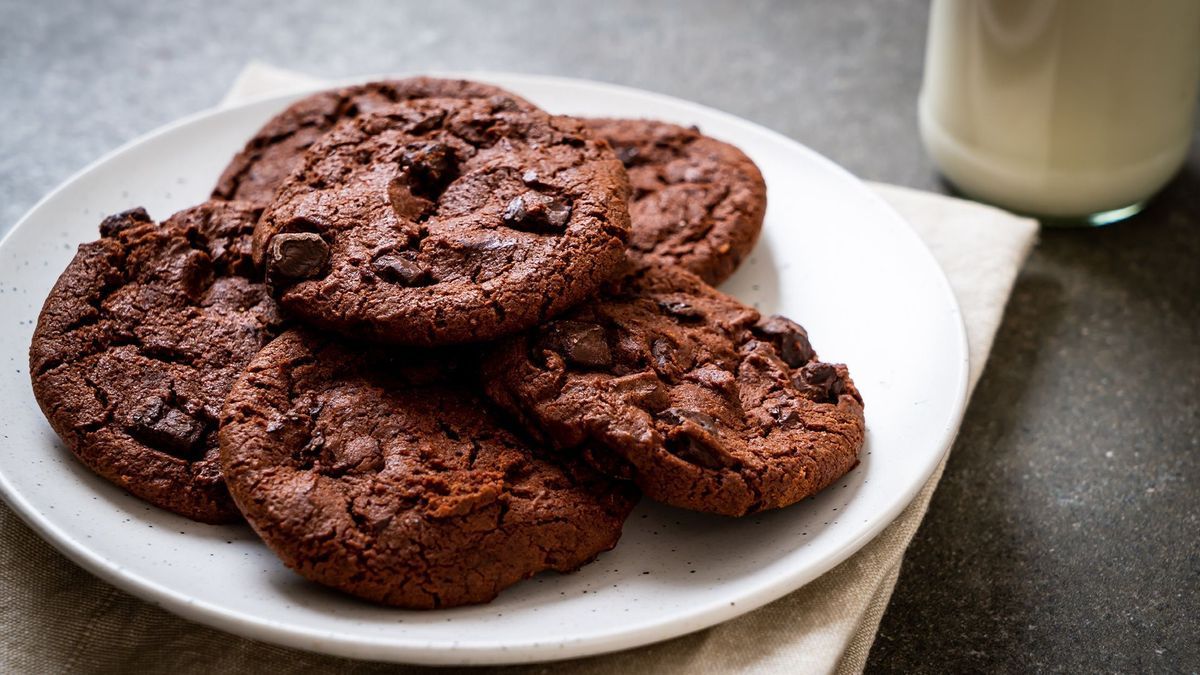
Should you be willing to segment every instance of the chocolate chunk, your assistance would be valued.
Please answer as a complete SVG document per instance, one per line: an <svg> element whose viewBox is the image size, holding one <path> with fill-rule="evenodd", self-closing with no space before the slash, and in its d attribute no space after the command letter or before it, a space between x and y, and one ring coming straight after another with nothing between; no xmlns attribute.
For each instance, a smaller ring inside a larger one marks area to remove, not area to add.
<svg viewBox="0 0 1200 675"><path fill-rule="evenodd" d="M510 201L502 215L502 219L507 223L518 223L524 221L528 216L525 203L523 196L518 196Z"/></svg>
<svg viewBox="0 0 1200 675"><path fill-rule="evenodd" d="M663 411L660 416L663 420L675 425L683 425L689 422L695 425L707 433L716 435L718 431L716 424L716 420L711 416L702 412L689 410L677 407L672 407Z"/></svg>
<svg viewBox="0 0 1200 675"><path fill-rule="evenodd" d="M508 111L515 111L520 110L521 104L511 96L507 95L496 95L489 98L488 101L501 110Z"/></svg>
<svg viewBox="0 0 1200 675"><path fill-rule="evenodd" d="M793 379L793 382L807 398L816 402L834 402L844 391L844 383L833 365L822 362L814 362L806 364Z"/></svg>
<svg viewBox="0 0 1200 675"><path fill-rule="evenodd" d="M411 251L391 253L380 256L372 262L372 268L378 275L386 280L408 286L418 286L428 284L432 279L431 270L416 258L416 253Z"/></svg>
<svg viewBox="0 0 1200 675"><path fill-rule="evenodd" d="M735 465L737 461L721 450L718 439L718 429L714 418L704 413L675 407L663 411L659 418L676 426L668 432L665 449L672 454L691 463L710 469L718 469Z"/></svg>
<svg viewBox="0 0 1200 675"><path fill-rule="evenodd" d="M424 197L435 197L453 180L456 169L456 157L452 147L442 142L413 142L404 147L400 162L415 181L413 188Z"/></svg>
<svg viewBox="0 0 1200 675"><path fill-rule="evenodd" d="M789 399L782 402L782 405L774 405L767 408L768 414L773 418L780 429L789 429L794 427L803 423L803 418L792 401Z"/></svg>
<svg viewBox="0 0 1200 675"><path fill-rule="evenodd" d="M668 438L664 446L668 452L690 463L710 469L718 469L733 465L731 460L708 445L703 441L685 433Z"/></svg>
<svg viewBox="0 0 1200 675"><path fill-rule="evenodd" d="M270 240L267 264L268 274L295 279L311 278L319 275L327 263L330 253L328 244L317 233L303 232L277 234Z"/></svg>
<svg viewBox="0 0 1200 675"><path fill-rule="evenodd" d="M429 200L415 194L411 184L412 178L408 173L403 173L389 182L387 191L389 201L396 216L402 221L414 221L422 219L433 210L434 204Z"/></svg>
<svg viewBox="0 0 1200 675"><path fill-rule="evenodd" d="M671 300L663 300L658 302L659 307L669 314L685 321L701 321L704 317L704 313L693 305L683 300L669 299Z"/></svg>
<svg viewBox="0 0 1200 675"><path fill-rule="evenodd" d="M765 339L775 344L783 360L793 368L801 366L815 358L815 353L810 344L807 332L802 326L784 317L776 315L763 320L754 327L754 331Z"/></svg>
<svg viewBox="0 0 1200 675"><path fill-rule="evenodd" d="M437 129L443 126L446 118L446 113L443 109L438 111L424 111L421 115L420 119L412 123L408 130L410 133L419 134L424 134Z"/></svg>
<svg viewBox="0 0 1200 675"><path fill-rule="evenodd" d="M143 207L138 207L106 217L101 223L99 229L102 237L111 237L128 228L139 224L152 222L150 216Z"/></svg>
<svg viewBox="0 0 1200 675"><path fill-rule="evenodd" d="M612 356L603 327L595 324L577 321L563 320L552 322L544 335L540 346L558 353L571 363L587 367L603 367L612 364Z"/></svg>
<svg viewBox="0 0 1200 675"><path fill-rule="evenodd" d="M205 429L204 425L184 412L167 404L162 398L155 397L146 401L131 417L130 435L150 447L163 449L175 456L185 459L196 459L195 452L203 437Z"/></svg>
<svg viewBox="0 0 1200 675"><path fill-rule="evenodd" d="M621 396L623 400L653 412L661 411L670 405L670 396L664 383L653 373L645 371L612 380L610 387Z"/></svg>
<svg viewBox="0 0 1200 675"><path fill-rule="evenodd" d="M627 167L633 164L634 161L638 158L639 152L637 146L627 145L614 147L614 149L619 160Z"/></svg>
<svg viewBox="0 0 1200 675"><path fill-rule="evenodd" d="M571 206L560 199L532 191L529 191L512 199L501 216L505 224L516 229L538 232L561 232L570 220Z"/></svg>
<svg viewBox="0 0 1200 675"><path fill-rule="evenodd" d="M659 339L653 342L651 348L651 353L655 360L655 364L660 371L666 370L671 363L671 354L673 350L672 345L666 340Z"/></svg>

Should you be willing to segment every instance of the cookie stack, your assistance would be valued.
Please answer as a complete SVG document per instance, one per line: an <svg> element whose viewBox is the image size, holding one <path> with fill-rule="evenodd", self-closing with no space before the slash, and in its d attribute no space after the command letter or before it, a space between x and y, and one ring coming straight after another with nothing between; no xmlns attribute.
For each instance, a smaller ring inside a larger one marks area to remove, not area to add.
<svg viewBox="0 0 1200 675"><path fill-rule="evenodd" d="M472 81L414 78L347 87L304 98L268 122L226 168L209 201L155 223L142 208L105 218L97 241L82 245L45 302L29 352L34 391L50 423L79 459L100 475L152 504L209 524L245 520L287 565L309 579L376 602L411 608L436 608L489 601L506 586L545 570L572 571L614 546L639 495L684 508L732 517L787 506L823 489L855 465L864 436L862 401L844 366L820 362L802 327L783 317L766 317L711 287L730 275L756 241L766 206L765 182L751 160L737 149L692 129L647 120L583 120L551 115L511 93Z"/></svg>

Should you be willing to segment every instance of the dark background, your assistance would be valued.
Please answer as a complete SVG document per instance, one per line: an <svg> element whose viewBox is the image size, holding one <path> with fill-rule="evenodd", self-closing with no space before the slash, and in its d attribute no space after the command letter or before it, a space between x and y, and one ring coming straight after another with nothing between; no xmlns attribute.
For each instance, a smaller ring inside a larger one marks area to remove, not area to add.
<svg viewBox="0 0 1200 675"><path fill-rule="evenodd" d="M911 549L867 667L874 672L991 670L1194 671L1200 666L1200 413L1200 150L1194 144L1186 167L1143 215L1102 231L1046 231L1020 277L939 490ZM928 6L921 0L814 2L351 2L16 2L0 0L0 231L6 230L47 191L108 150L162 124L217 103L246 62L254 58L328 78L397 71L493 69L589 78L660 91L717 107L786 133L866 178L944 192L916 134L915 103L920 83Z"/></svg>

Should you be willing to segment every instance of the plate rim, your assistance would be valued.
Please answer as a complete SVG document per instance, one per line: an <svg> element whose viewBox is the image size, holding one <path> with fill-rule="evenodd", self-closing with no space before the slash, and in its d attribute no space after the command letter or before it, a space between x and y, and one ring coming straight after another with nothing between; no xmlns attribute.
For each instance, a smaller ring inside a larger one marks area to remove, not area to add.
<svg viewBox="0 0 1200 675"><path fill-rule="evenodd" d="M231 610L192 597L123 569L119 564L99 556L28 503L0 467L0 494L10 507L39 537L91 574L143 600L192 621L243 636L308 651L352 658L409 663L456 665L508 664L546 662L630 649L695 632L741 616L801 588L843 562L874 539L912 503L949 452L961 425L968 400L969 346L961 308L942 267L906 219L863 181L835 162L798 141L755 122L700 103L634 87L581 78L478 70L380 74L335 80L249 98L234 105L218 105L185 116L140 135L107 152L67 178L30 207L0 239L0 250L48 202L118 155L193 123L275 100L282 102L310 93L353 83L417 75L481 80L519 89L520 85L583 88L642 98L712 117L798 151L827 171L857 186L863 197L892 215L887 226L911 241L935 272L936 281L951 316L959 355L952 363L957 370L950 423L937 434L938 453L929 453L928 466L921 467L921 481L914 481L856 536L843 542L817 564L777 576L771 581L747 592L734 606L725 603L703 606L683 617L629 625L585 638L515 643L511 641L477 642L466 645L449 640L401 640L364 636L342 631L320 631Z"/></svg>

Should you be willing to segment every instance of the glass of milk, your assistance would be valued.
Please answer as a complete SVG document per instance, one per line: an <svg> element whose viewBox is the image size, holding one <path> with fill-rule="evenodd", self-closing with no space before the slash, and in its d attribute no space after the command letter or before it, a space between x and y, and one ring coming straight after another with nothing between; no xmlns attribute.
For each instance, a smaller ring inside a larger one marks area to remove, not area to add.
<svg viewBox="0 0 1200 675"><path fill-rule="evenodd" d="M1106 224L1134 215L1173 176L1185 159L1192 131L1200 72L1200 0L932 0L924 80L919 100L920 131L925 147L948 181L970 197L1062 224Z"/></svg>

